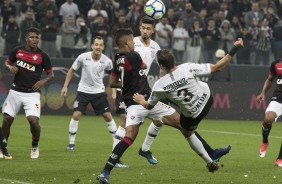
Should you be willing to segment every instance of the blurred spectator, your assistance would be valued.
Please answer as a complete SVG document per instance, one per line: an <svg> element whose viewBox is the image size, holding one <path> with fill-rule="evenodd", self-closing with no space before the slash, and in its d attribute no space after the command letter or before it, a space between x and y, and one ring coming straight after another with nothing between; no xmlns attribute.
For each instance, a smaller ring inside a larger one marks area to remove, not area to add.
<svg viewBox="0 0 282 184"><path fill-rule="evenodd" d="M7 25L8 20L11 14L12 15L15 17L16 15L16 9L15 5L12 4L10 0L3 0L3 5L1 6L1 10L0 10L2 18L2 21L3 27L6 23Z"/></svg>
<svg viewBox="0 0 282 184"><path fill-rule="evenodd" d="M8 20L8 22L4 25L3 26L1 34L2 38L5 39L4 54L5 55L9 55L14 48L14 47L18 45L18 40L20 35L20 31L19 27L17 23L14 15L9 15Z"/></svg>
<svg viewBox="0 0 282 184"><path fill-rule="evenodd" d="M184 27L183 28L184 24L183 20L179 19L177 22L176 28L173 30L172 43L173 55L174 53L176 63L179 64L185 63L184 62L184 53L185 51L188 38L188 33L187 31Z"/></svg>
<svg viewBox="0 0 282 184"><path fill-rule="evenodd" d="M77 26L75 21L73 17L70 14L67 18L66 22L63 23L61 27L61 32L62 38L61 49L63 58L73 58L75 42L75 38L80 32L80 27Z"/></svg>
<svg viewBox="0 0 282 184"><path fill-rule="evenodd" d="M155 39L155 40L159 45L162 49L168 49L172 48L169 46L171 45L173 29L171 25L168 24L168 20L165 16L160 19L160 22L157 23L155 27L156 32Z"/></svg>
<svg viewBox="0 0 282 184"><path fill-rule="evenodd" d="M186 48L187 46L187 62L191 62L198 63L200 62L200 57L203 44L203 42L202 38L204 29L200 25L199 21L197 20L196 19L193 23L192 27L188 30L189 36L188 42Z"/></svg>
<svg viewBox="0 0 282 184"><path fill-rule="evenodd" d="M26 18L26 14L29 10L33 10L31 11L36 12L36 7L33 2L32 0L23 0L20 5L19 9L20 13L19 22L20 22L24 19Z"/></svg>
<svg viewBox="0 0 282 184"><path fill-rule="evenodd" d="M205 24L199 13L197 11L193 10L192 4L190 2L186 2L188 3L185 3L185 10L182 14L181 12L180 19L182 19L184 22L184 27L187 31L188 30L191 28L193 21L198 20L200 22L201 26L201 27L205 27Z"/></svg>
<svg viewBox="0 0 282 184"><path fill-rule="evenodd" d="M104 40L104 44L105 42L106 44L107 38L110 34L110 28L108 24L104 22L104 17L101 15L97 15L95 22L92 24L90 28L91 32L92 39L91 40L95 37L97 36L101 36Z"/></svg>
<svg viewBox="0 0 282 184"><path fill-rule="evenodd" d="M199 15L200 13L200 16L202 19L204 23L204 25L207 25L208 18L207 15L207 11L204 7L202 10L201 8Z"/></svg>
<svg viewBox="0 0 282 184"><path fill-rule="evenodd" d="M281 20L282 16L282 0L275 0L275 4L277 9L277 11L278 16Z"/></svg>
<svg viewBox="0 0 282 184"><path fill-rule="evenodd" d="M96 1L98 2L95 2L90 10L89 10L87 15L88 19L89 25L93 24L97 16L98 15L102 15L104 19L105 22L108 22L108 14L106 10L102 9L102 5L100 1Z"/></svg>
<svg viewBox="0 0 282 184"><path fill-rule="evenodd" d="M224 12L223 13L223 17L228 20L231 21L231 19L234 13L234 11L235 10L231 9L231 4L230 6L229 2L224 2L220 3L220 11Z"/></svg>
<svg viewBox="0 0 282 184"><path fill-rule="evenodd" d="M49 56L50 57L56 57L57 55L57 51L56 44L57 36L60 25L59 19L58 18L54 16L54 13L52 9L50 9L46 11L46 16L42 18L39 24L41 29L41 49L45 51Z"/></svg>
<svg viewBox="0 0 282 184"><path fill-rule="evenodd" d="M254 19L259 22L261 22L261 19L262 21L264 14L263 16L263 12L259 11L259 3L255 2L252 2L251 11L250 11L245 14L244 21L246 26L248 27L252 26L253 21Z"/></svg>
<svg viewBox="0 0 282 184"><path fill-rule="evenodd" d="M250 56L251 50L251 45L252 37L251 33L249 33L247 28L246 27L242 27L241 31L238 36L238 38L242 38L244 41L244 47L239 50L241 51L237 53L237 64L251 64L251 60Z"/></svg>
<svg viewBox="0 0 282 184"><path fill-rule="evenodd" d="M268 25L268 20L266 19L264 19L261 23L258 34L258 38L256 46L256 57L255 64L258 65L262 63L264 65L268 65L269 63L270 56L271 50L271 41L273 37L273 31Z"/></svg>
<svg viewBox="0 0 282 184"><path fill-rule="evenodd" d="M208 16L212 16L212 15L214 12L218 12L220 8L220 4L219 4L218 0L209 0L209 1L206 7L208 15Z"/></svg>
<svg viewBox="0 0 282 184"><path fill-rule="evenodd" d="M212 18L211 17L208 21L208 24L206 30L205 28L203 32L204 44L204 48L205 58L209 60L204 61L205 63L208 62L213 62L215 61L215 57L214 54L218 47L218 42L220 39L220 33L218 29L218 28L215 27L215 20Z"/></svg>
<svg viewBox="0 0 282 184"><path fill-rule="evenodd" d="M76 21L76 25L80 30L79 34L76 34L75 38L74 53L74 58L76 58L82 53L87 51L88 45L87 44L89 40L88 41L88 36L89 28L88 28L85 20L83 16L79 16Z"/></svg>
<svg viewBox="0 0 282 184"><path fill-rule="evenodd" d="M140 17L144 14L144 12L141 6L140 6L136 3L132 3L132 5L128 7L128 11L129 10L126 16L127 23L128 22L131 26L131 27L136 35L139 31L139 21Z"/></svg>
<svg viewBox="0 0 282 184"><path fill-rule="evenodd" d="M192 5L197 12L199 12L203 9L206 9L207 5L209 1L210 0L191 0L189 1L193 4Z"/></svg>
<svg viewBox="0 0 282 184"><path fill-rule="evenodd" d="M28 28L33 27L40 28L39 24L36 20L35 22L34 15L34 13L32 9L28 9L30 10L27 10L25 14L25 18L20 22L20 30L21 34L20 39L20 43L25 43L25 39L26 31Z"/></svg>
<svg viewBox="0 0 282 184"><path fill-rule="evenodd" d="M219 45L218 43L218 48L224 50L226 53L231 50L234 45L234 41L236 40L236 36L237 36L234 30L231 26L229 21L228 20L224 20L219 28L220 36Z"/></svg>
<svg viewBox="0 0 282 184"><path fill-rule="evenodd" d="M180 12L184 11L184 7L183 9L184 5L183 2L180 0L170 0L172 1L167 1L167 6L166 4L167 9L168 9L172 8L174 11L175 12Z"/></svg>
<svg viewBox="0 0 282 184"><path fill-rule="evenodd" d="M36 21L40 22L41 19L46 16L47 10L52 10L55 17L56 16L58 15L58 8L54 2L51 2L51 0L41 0L43 1L39 3L37 7L36 20Z"/></svg>
<svg viewBox="0 0 282 184"><path fill-rule="evenodd" d="M248 31L252 36L252 38L250 42L250 46L251 52L250 51L251 59L252 63L254 63L256 62L252 60L255 60L256 54L256 47L258 38L259 28L259 23L257 19L253 19L252 24L251 26L247 27Z"/></svg>
<svg viewBox="0 0 282 184"><path fill-rule="evenodd" d="M279 20L276 27L274 28L273 35L274 40L273 45L274 55L275 59L281 58L282 60L282 51L281 53L282 49L282 20Z"/></svg>
<svg viewBox="0 0 282 184"><path fill-rule="evenodd" d="M251 11L252 4L251 4L250 0L242 0L240 3L239 1L235 10L236 14L237 13L240 23L245 23L245 22L244 18L247 13Z"/></svg>
<svg viewBox="0 0 282 184"><path fill-rule="evenodd" d="M112 36L115 32L116 31L121 28L130 28L131 26L126 22L126 18L125 15L120 15L118 21L118 23L114 24L112 27ZM112 44L113 46L114 52L115 54L118 50L118 47L117 47L115 42L113 42Z"/></svg>
<svg viewBox="0 0 282 184"><path fill-rule="evenodd" d="M67 19L67 17L72 16L75 20L76 18L80 13L77 5L77 4L72 1L74 0L66 0L66 2L60 6L59 11L59 15L61 19L61 22L64 23Z"/></svg>
<svg viewBox="0 0 282 184"><path fill-rule="evenodd" d="M273 8L274 7L270 6L269 7L268 6L264 15L264 19L265 17L269 22L269 28L270 26L273 30L274 28L274 27L278 21L279 19L279 18L277 14Z"/></svg>
<svg viewBox="0 0 282 184"><path fill-rule="evenodd" d="M117 24L119 22L119 18L120 16L124 16L126 19L125 14L126 16L126 10L122 8L120 9L119 9L116 11L115 12L114 20L111 21L112 25Z"/></svg>
<svg viewBox="0 0 282 184"><path fill-rule="evenodd" d="M177 22L179 19L177 15L175 13L173 8L169 8L168 10L167 8L167 18L170 25L174 28L176 27Z"/></svg>
<svg viewBox="0 0 282 184"><path fill-rule="evenodd" d="M266 14L268 10L268 7L271 7L275 12L277 11L275 3L271 0L259 0L259 4L260 10L264 13L262 14Z"/></svg>
<svg viewBox="0 0 282 184"><path fill-rule="evenodd" d="M95 23L92 24L90 28L91 34L91 40L93 40L93 38L97 36L101 36L103 38L105 47L104 51L106 56L111 57L112 47L111 49L112 45L111 33L110 29L109 24L105 23L104 21L104 17L101 15L97 15L95 22Z"/></svg>
<svg viewBox="0 0 282 184"><path fill-rule="evenodd" d="M86 17L88 12L91 8L93 4L96 0L75 0L75 2L77 5L79 9L80 14L81 14ZM56 7L60 7L62 4L59 6Z"/></svg>
<svg viewBox="0 0 282 184"><path fill-rule="evenodd" d="M241 31L242 27L242 25L240 21L239 20L238 16L237 15L233 15L231 19L231 23L230 21L232 28L233 26L234 32L235 30L236 35L239 35Z"/></svg>

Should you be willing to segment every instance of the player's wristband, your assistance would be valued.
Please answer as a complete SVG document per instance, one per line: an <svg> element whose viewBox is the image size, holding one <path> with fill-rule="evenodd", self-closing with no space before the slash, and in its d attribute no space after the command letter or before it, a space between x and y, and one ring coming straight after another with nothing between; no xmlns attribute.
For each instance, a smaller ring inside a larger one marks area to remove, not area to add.
<svg viewBox="0 0 282 184"><path fill-rule="evenodd" d="M228 54L233 57L238 51L240 49L238 47L234 46L229 52Z"/></svg>

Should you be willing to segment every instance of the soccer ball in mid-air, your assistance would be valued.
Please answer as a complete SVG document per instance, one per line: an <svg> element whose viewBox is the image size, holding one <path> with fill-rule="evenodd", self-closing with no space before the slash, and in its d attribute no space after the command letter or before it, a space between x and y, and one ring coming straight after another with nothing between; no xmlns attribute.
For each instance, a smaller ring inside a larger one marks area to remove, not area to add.
<svg viewBox="0 0 282 184"><path fill-rule="evenodd" d="M160 19L165 13L166 9L164 3L160 0L149 0L144 7L144 10L145 14L157 20L158 19Z"/></svg>

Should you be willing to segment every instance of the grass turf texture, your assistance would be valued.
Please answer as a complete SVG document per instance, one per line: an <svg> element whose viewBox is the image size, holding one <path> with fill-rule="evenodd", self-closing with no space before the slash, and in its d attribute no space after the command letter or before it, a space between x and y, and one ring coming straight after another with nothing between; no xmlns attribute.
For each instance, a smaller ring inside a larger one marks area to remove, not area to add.
<svg viewBox="0 0 282 184"><path fill-rule="evenodd" d="M209 173L203 160L192 151L187 142L178 131L167 126L163 127L151 149L154 156L158 159L159 163L155 166L151 165L142 157L138 155L138 151L144 139L150 121L148 120L141 126L138 137L134 143L123 156L121 160L131 167L128 169L114 169L111 174L110 183L115 184L130 184L134 183L143 184L214 184L224 184L228 183L241 184L270 184L282 183L282 168L274 167L274 162L278 154L281 142L281 133L282 125L278 123L274 124L273 128L270 135L270 144L265 158L259 158L259 148L261 141L261 122L257 121L240 121L206 120L200 124L198 131L207 141L213 148L224 147L228 144L232 145L231 152L220 160L221 167L219 171L214 173ZM9 141L9 151L13 156L13 160L0 160L0 184L30 184L53 183L63 184L78 183L82 184L97 183L96 177L100 172L104 165L112 149L112 139L102 118L95 116L83 116L80 120L75 149L74 151L66 151L66 147L68 143L68 129L70 116L42 116L40 121L42 129L40 144L40 156L38 160L30 160L31 136L28 124L24 116L21 115L16 118L11 130L11 135ZM117 124L119 119L115 117Z"/></svg>

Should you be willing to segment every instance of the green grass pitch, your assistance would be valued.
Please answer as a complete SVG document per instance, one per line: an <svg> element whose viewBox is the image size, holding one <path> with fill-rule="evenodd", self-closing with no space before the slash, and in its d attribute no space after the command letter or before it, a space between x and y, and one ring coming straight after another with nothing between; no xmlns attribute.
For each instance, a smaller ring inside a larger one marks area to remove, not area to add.
<svg viewBox="0 0 282 184"><path fill-rule="evenodd" d="M213 148L226 146L228 144L232 145L231 152L220 160L221 167L216 173L209 173L203 160L192 151L187 142L178 131L165 125L161 130L151 149L154 155L160 162L156 165L151 165L142 157L137 154L140 147L146 134L150 121L148 120L141 126L139 134L136 140L123 156L121 160L131 167L128 169L113 169L110 179L110 184L130 184L134 183L141 184L231 184L271 184L282 183L282 168L274 167L274 162L278 154L282 137L281 133L282 125L278 123L274 124L270 135L270 144L267 154L265 158L259 158L258 154L259 146L261 142L261 121L235 121L213 120L204 120L199 126L198 131L207 141ZM0 160L0 184L40 184L47 183L66 184L77 183L82 184L97 183L96 177L100 172L104 165L112 149L112 139L103 120L100 116L83 116L80 121L77 135L75 151L69 152L65 150L68 143L68 129L70 116L42 116L40 122L42 129L40 144L40 156L38 160L30 160L31 135L28 124L24 116L21 115L16 118L11 130L11 135L9 141L9 151L13 156L13 160ZM115 117L117 124L119 119Z"/></svg>

